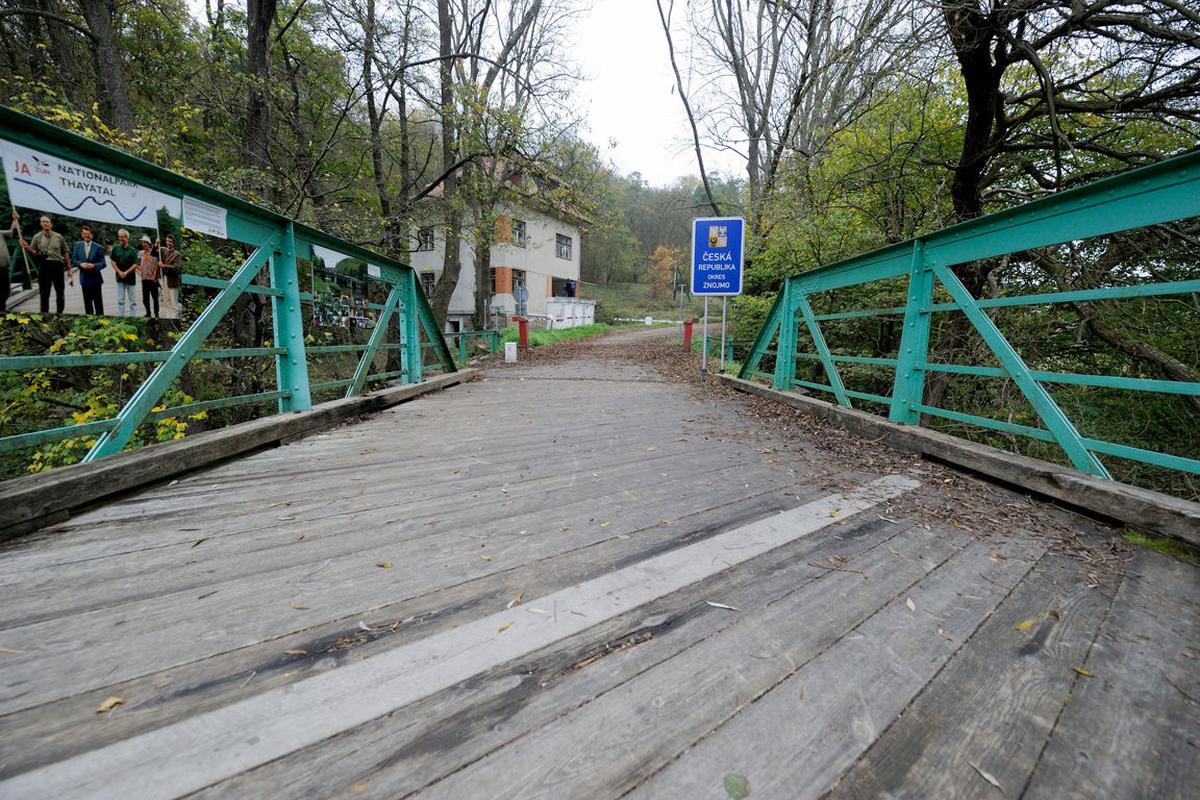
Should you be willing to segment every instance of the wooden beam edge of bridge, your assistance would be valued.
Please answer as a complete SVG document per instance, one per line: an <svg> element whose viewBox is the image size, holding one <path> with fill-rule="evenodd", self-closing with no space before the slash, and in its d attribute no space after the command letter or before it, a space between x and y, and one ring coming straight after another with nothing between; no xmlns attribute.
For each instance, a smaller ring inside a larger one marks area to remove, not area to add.
<svg viewBox="0 0 1200 800"><path fill-rule="evenodd" d="M794 392L781 391L729 375L721 375L720 380L733 389L773 400L811 413L860 437L880 441L897 449L928 456L1098 515L1178 540L1194 547L1200 547L1200 504L1116 481L1097 478L1060 465L1012 453L928 429L894 423L869 413L846 408Z"/></svg>
<svg viewBox="0 0 1200 800"><path fill-rule="evenodd" d="M93 462L77 464L0 483L0 543L69 519L71 514L97 502L128 491L144 488L146 475L154 475L157 481L170 478L229 458L310 435L351 418L380 411L419 396L473 380L480 376L477 369L462 369L456 372L435 376L420 383L389 387L356 397L339 399L315 406L309 411L274 415L122 453Z"/></svg>

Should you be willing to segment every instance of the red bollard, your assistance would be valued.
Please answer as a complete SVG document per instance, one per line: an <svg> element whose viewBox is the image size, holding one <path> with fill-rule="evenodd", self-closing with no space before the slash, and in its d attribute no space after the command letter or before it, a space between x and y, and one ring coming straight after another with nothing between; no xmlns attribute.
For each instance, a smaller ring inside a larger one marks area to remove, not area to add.
<svg viewBox="0 0 1200 800"><path fill-rule="evenodd" d="M518 323L519 347L523 349L528 349L528 320L523 317L514 317L514 320Z"/></svg>
<svg viewBox="0 0 1200 800"><path fill-rule="evenodd" d="M684 349L690 350L692 338L693 320L685 320L683 323L683 345Z"/></svg>

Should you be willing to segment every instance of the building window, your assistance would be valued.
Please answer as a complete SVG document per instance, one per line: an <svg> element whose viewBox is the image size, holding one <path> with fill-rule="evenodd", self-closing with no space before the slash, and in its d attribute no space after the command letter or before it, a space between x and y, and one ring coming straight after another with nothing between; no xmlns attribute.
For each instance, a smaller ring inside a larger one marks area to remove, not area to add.
<svg viewBox="0 0 1200 800"><path fill-rule="evenodd" d="M572 237L560 234L556 234L556 254L560 259L572 260Z"/></svg>
<svg viewBox="0 0 1200 800"><path fill-rule="evenodd" d="M422 227L418 229L417 236L417 245L416 249L418 252L425 251L434 251L434 227L429 227Z"/></svg>
<svg viewBox="0 0 1200 800"><path fill-rule="evenodd" d="M517 246L522 247L526 247L526 237L527 231L526 226L526 222L522 220L512 219L512 243Z"/></svg>
<svg viewBox="0 0 1200 800"><path fill-rule="evenodd" d="M497 275L496 268L489 268L489 279L490 295L497 295Z"/></svg>
<svg viewBox="0 0 1200 800"><path fill-rule="evenodd" d="M421 280L423 289L426 297L431 297L434 291L436 279L434 272L430 271L425 271L421 273Z"/></svg>

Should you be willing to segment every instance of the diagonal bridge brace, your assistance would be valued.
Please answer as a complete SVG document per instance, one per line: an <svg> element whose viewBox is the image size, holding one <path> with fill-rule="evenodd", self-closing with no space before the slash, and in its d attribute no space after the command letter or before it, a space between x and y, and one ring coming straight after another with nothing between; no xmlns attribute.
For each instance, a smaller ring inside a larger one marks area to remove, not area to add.
<svg viewBox="0 0 1200 800"><path fill-rule="evenodd" d="M797 303L803 315L812 340L821 360L831 387L839 404L847 408L853 408L845 389L844 385L829 348L805 294L798 293Z"/></svg>
<svg viewBox="0 0 1200 800"><path fill-rule="evenodd" d="M1043 421L1051 434L1063 449L1075 467L1085 473L1111 479L1111 475L1100 461L1085 445L1078 431L1050 395L1032 375L1020 356L999 330L991 319L977 304L975 299L950 268L935 262L932 267L934 273L1001 363L1002 368L1017 385Z"/></svg>
<svg viewBox="0 0 1200 800"><path fill-rule="evenodd" d="M401 283L393 285L372 331L365 349L360 358L351 382L345 394L346 398L354 397L362 391L379 346L384 340L392 317L400 303L401 291ZM407 276L400 280L406 280Z"/></svg>
<svg viewBox="0 0 1200 800"><path fill-rule="evenodd" d="M137 428L181 373L184 367L280 245L282 232L276 231L268 240L260 245L241 266L225 288L221 290L171 350L169 357L158 366L115 416L115 425L100 437L82 460L89 462L120 452L128 442Z"/></svg>

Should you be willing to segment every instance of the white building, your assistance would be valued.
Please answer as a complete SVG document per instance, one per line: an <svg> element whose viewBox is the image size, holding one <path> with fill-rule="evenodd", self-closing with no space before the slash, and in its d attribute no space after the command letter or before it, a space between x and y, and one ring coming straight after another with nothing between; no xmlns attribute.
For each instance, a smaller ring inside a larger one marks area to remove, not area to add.
<svg viewBox="0 0 1200 800"><path fill-rule="evenodd" d="M547 298L561 296L568 280L574 284L576 298L580 295L580 262L581 226L587 219L568 211L551 214L532 208L533 203L525 204L512 201L498 205L495 243L491 247L490 285L485 288L489 296L487 307L511 316L519 313L538 318L547 315ZM447 313L447 333L470 328L475 311L475 251L468 230L464 230L460 248L460 275ZM445 225L418 226L413 241L412 266L420 277L427 296L431 295L442 271L445 248Z"/></svg>

